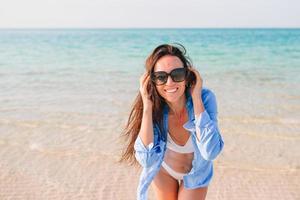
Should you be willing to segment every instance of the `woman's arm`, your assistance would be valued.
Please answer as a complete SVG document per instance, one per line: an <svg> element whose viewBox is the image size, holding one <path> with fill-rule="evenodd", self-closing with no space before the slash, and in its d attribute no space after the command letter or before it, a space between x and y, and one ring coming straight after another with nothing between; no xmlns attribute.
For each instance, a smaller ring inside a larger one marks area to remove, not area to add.
<svg viewBox="0 0 300 200"><path fill-rule="evenodd" d="M217 105L215 95L208 89L205 95L202 94L202 87L203 81L200 74L197 70L193 68L192 70L195 74L196 78L196 83L191 89L191 94L193 102L195 118L196 135L197 141L197 145L204 159L208 160L212 160L216 158L216 156L220 153L223 148L224 144L223 140L219 132L217 116ZM202 96L204 96L204 102L202 100Z"/></svg>
<svg viewBox="0 0 300 200"><path fill-rule="evenodd" d="M196 96L198 97L193 97L192 100L193 98L193 102L194 112L195 116L199 116L202 112L204 112L205 109L202 101L201 96L202 96L201 91L200 91L198 95Z"/></svg>
<svg viewBox="0 0 300 200"><path fill-rule="evenodd" d="M141 128L139 133L139 137L140 137L144 145L147 146L152 143L154 142L153 139L153 130L152 113L152 109L146 109L148 108L144 109L143 110L143 115L141 124Z"/></svg>
<svg viewBox="0 0 300 200"><path fill-rule="evenodd" d="M162 156L162 143L155 144L154 137L155 132L159 131L160 130L156 127L153 128L152 115L152 109L150 113L150 111L145 110L143 113L141 128L138 136L135 142L134 149L135 147L135 157L142 167L146 168L150 167L158 161L160 156ZM157 136L160 133L156 133Z"/></svg>
<svg viewBox="0 0 300 200"><path fill-rule="evenodd" d="M141 77L140 82L140 91L143 101L143 113L140 131L134 145L135 152L135 156L138 162L144 167L150 167L155 163L156 163L159 158L162 154L161 148L162 148L160 143L155 145L154 144L154 132L159 131L157 127L153 128L152 104L151 100L148 97L148 95L146 89L147 84L149 80L149 75L148 78L145 74Z"/></svg>
<svg viewBox="0 0 300 200"><path fill-rule="evenodd" d="M209 160L214 160L221 151L222 151L224 144L223 140L218 127L217 112L217 105L215 96L209 89L205 95L200 95L197 100L192 100L197 104L194 108L194 112L199 114L195 114L196 118L195 119L196 136L197 140L196 143L204 159ZM204 96L204 107L202 101L201 96ZM201 106L197 106L198 103Z"/></svg>

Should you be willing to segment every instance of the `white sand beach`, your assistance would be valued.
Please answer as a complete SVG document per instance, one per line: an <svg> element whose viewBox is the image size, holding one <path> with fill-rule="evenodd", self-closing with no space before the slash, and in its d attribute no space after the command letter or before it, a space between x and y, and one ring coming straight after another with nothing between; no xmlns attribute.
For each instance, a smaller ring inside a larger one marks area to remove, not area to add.
<svg viewBox="0 0 300 200"><path fill-rule="evenodd" d="M0 140L0 155L1 159L0 168L0 200L10 199L19 200L29 199L36 200L46 199L53 200L59 200L63 199L68 200L74 199L85 200L101 199L106 200L134 200L140 171L139 167L132 167L125 164L121 164L117 162L118 156L111 154L104 154L100 152L57 148L57 149L46 150L37 146L22 146L11 141ZM223 158L230 152L230 142L220 158L215 161L215 173L207 194L207 200L238 200L245 199L250 200L254 199L273 200L295 200L300 199L300 169L278 168L270 168L247 165L242 163L238 165ZM150 188L149 199L155 200L153 192ZM224 134L225 141L231 140L231 136Z"/></svg>

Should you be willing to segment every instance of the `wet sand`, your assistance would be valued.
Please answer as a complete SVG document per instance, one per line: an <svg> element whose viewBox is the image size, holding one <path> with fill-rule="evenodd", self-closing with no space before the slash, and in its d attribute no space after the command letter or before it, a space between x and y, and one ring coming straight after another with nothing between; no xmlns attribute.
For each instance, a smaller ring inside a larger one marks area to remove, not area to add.
<svg viewBox="0 0 300 200"><path fill-rule="evenodd" d="M128 166L117 162L117 156L106 155L102 153L61 150L44 151L40 149L27 149L21 146L11 143L6 143L2 140L0 147L1 156L2 160L0 164L0 199L14 199L18 200L31 199L37 200L44 199L54 200L67 199L76 199L131 200L135 199L136 190L140 169L137 167ZM234 167L233 165L220 164L216 161L215 166L215 173L207 194L207 200L240 200L245 199L284 200L293 200L300 199L300 169L274 169L245 166ZM149 190L149 199L155 199L152 189Z"/></svg>

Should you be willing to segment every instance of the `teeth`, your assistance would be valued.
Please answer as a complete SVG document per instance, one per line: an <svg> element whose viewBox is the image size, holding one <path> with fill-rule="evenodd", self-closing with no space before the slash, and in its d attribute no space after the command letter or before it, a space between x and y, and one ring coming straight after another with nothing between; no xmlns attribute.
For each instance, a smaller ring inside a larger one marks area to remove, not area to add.
<svg viewBox="0 0 300 200"><path fill-rule="evenodd" d="M166 90L166 92L171 93L178 91L177 90L177 88L172 89Z"/></svg>

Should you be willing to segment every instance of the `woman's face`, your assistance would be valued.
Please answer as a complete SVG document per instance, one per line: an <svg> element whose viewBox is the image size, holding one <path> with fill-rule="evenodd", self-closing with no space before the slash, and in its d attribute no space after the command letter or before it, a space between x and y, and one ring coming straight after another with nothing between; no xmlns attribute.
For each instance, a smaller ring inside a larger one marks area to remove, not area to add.
<svg viewBox="0 0 300 200"><path fill-rule="evenodd" d="M167 102L172 103L176 103L183 99L184 98L185 86L186 82L185 80L181 82L174 82L170 76L169 75L167 81L165 84L161 85L156 85L157 90L160 96L164 98ZM183 68L184 66L180 59L175 56L167 55L162 57L157 61L157 62L154 68L154 72L163 71L169 73L173 70L177 68Z"/></svg>

